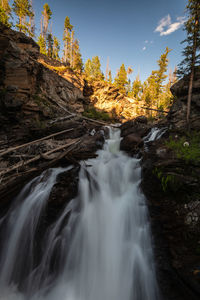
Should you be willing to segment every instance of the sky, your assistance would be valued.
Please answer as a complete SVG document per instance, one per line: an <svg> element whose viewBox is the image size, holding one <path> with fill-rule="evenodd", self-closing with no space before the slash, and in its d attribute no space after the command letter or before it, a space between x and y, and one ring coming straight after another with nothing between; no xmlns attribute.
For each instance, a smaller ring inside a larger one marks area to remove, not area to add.
<svg viewBox="0 0 200 300"><path fill-rule="evenodd" d="M131 66L135 72L129 76L132 81L139 74L142 82L151 74L152 70L157 69L157 61L162 53L164 53L166 46L173 50L169 53L169 68L174 69L177 64L182 60L181 52L184 46L179 43L186 38L183 29L183 24L185 20L185 8L187 4L187 0L100 0L50 0L46 1L40 0L32 0L36 16L37 35L39 33L41 12L44 3L48 3L52 11L52 32L62 41L65 17L69 16L72 25L74 25L75 37L79 40L82 57L84 62L89 58L98 55L101 62L101 69L105 73L107 62L109 58L109 66L112 72L112 76L115 77L117 71L123 62L126 67Z"/></svg>

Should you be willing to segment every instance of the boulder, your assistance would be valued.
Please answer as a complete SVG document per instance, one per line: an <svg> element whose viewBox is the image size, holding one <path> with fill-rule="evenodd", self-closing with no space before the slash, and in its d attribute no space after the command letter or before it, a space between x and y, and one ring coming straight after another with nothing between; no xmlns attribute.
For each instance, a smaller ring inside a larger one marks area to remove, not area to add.
<svg viewBox="0 0 200 300"><path fill-rule="evenodd" d="M130 134L123 138L120 144L120 150L127 151L127 152L132 154L136 154L138 150L142 147L144 143L142 139L139 135L135 134Z"/></svg>

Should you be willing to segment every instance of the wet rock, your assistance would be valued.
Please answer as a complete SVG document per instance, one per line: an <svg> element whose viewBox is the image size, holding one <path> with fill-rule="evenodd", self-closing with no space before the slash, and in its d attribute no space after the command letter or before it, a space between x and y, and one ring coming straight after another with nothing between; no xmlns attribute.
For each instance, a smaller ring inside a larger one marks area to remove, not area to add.
<svg viewBox="0 0 200 300"><path fill-rule="evenodd" d="M137 117L136 119L128 121L122 124L120 128L121 128L121 136L124 137L130 134L136 134L140 136L140 137L144 137L146 135L150 128L150 126L144 122L137 121Z"/></svg>
<svg viewBox="0 0 200 300"><path fill-rule="evenodd" d="M125 136L122 140L120 144L120 150L127 151L128 153L135 154L137 153L138 149L142 147L144 143L140 136L135 134L130 134L126 136Z"/></svg>

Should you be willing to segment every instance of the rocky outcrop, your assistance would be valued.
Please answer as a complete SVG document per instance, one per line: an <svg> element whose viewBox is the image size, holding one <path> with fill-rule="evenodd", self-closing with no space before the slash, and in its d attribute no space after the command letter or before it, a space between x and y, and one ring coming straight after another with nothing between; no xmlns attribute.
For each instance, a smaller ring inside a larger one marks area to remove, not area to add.
<svg viewBox="0 0 200 300"><path fill-rule="evenodd" d="M122 139L120 145L120 149L127 152L128 153L132 156L137 154L141 154L141 150L143 149L144 142L142 137L146 136L151 126L148 122L146 117L144 116L140 116L132 120L128 121L122 124L120 128L121 128L121 135Z"/></svg>
<svg viewBox="0 0 200 300"><path fill-rule="evenodd" d="M171 91L175 98L169 114L168 119L172 125L176 128L180 128L181 129L185 127L186 127L186 119L187 101L189 81L189 75L185 76L180 80L172 86ZM195 74L194 78L192 96L191 108L190 121L190 125L191 129L196 129L196 130L200 129L200 69L198 66L195 70Z"/></svg>
<svg viewBox="0 0 200 300"><path fill-rule="evenodd" d="M85 88L85 95L89 96L90 101L94 107L98 110L104 111L108 112L111 117L118 121L123 122L134 118L141 114L145 114L145 110L142 109L143 104L141 101L138 108L138 102L134 99L126 96L120 92L120 90L113 85L106 82L95 82L88 84Z"/></svg>
<svg viewBox="0 0 200 300"><path fill-rule="evenodd" d="M44 126L44 121L68 114L68 110L73 111L83 111L83 105L80 99L84 99L83 92L78 84L73 84L74 79L68 80L70 75L59 76L54 69L51 70L42 64L38 45L30 38L21 33L17 32L0 25L0 64L1 68L0 85L0 125L3 130L11 129L10 126L21 126L21 128L34 127L32 126L40 127Z"/></svg>

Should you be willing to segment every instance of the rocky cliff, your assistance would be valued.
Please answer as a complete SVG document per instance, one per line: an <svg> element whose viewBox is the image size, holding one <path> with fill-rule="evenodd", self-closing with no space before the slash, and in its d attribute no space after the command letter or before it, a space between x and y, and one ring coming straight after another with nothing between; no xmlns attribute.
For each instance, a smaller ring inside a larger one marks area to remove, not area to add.
<svg viewBox="0 0 200 300"><path fill-rule="evenodd" d="M186 127L186 119L187 101L188 93L189 79L189 75L183 78L176 83L172 86L171 91L175 98L169 114L168 119L173 126L180 129ZM200 67L196 67L195 71L192 94L192 100L190 120L191 129L195 129L199 130L200 128Z"/></svg>
<svg viewBox="0 0 200 300"><path fill-rule="evenodd" d="M158 276L161 288L165 299L200 299L200 241L199 237L200 219L200 136L200 69L196 68L193 89L191 108L191 124L190 131L187 131L186 120L186 111L187 99L189 76L186 76L175 84L172 88L172 92L175 98L167 119L164 125L166 129L165 133L161 139L148 143L148 151L144 150L142 162L143 173L142 188L148 199L151 221L155 244L155 252L158 270Z"/></svg>
<svg viewBox="0 0 200 300"><path fill-rule="evenodd" d="M30 38L21 33L9 29L0 24L0 68L1 72L0 77L0 126L4 133L7 131L14 132L17 128L26 129L34 126L39 127L44 127L46 121L55 118L65 116L71 111L79 112L83 110L82 100L84 99L83 92L83 87L74 80L70 74L61 76L53 69L48 68L48 63L44 61L40 54L38 45Z"/></svg>
<svg viewBox="0 0 200 300"><path fill-rule="evenodd" d="M138 102L135 98L130 98L121 93L120 90L113 85L106 82L95 82L88 85L86 93L89 97L90 102L97 110L104 111L108 112L111 118L113 118L121 122L131 120L140 115L146 114L145 108L143 110L144 105L143 101Z"/></svg>

